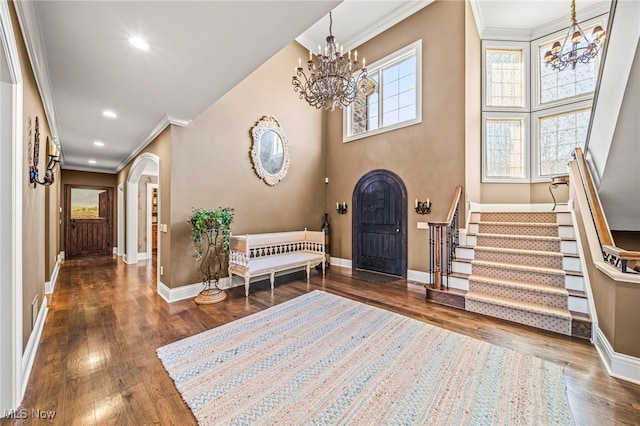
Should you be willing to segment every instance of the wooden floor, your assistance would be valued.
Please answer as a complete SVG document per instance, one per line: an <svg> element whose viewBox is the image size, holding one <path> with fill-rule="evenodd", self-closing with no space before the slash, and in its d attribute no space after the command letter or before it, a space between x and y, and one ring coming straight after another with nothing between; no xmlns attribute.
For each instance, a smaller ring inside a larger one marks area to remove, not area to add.
<svg viewBox="0 0 640 426"><path fill-rule="evenodd" d="M54 294L49 297L49 311L22 407L28 411L28 418L23 420L3 419L2 424L119 425L168 424L185 426L196 423L155 354L158 347L273 306L312 290L319 289L390 310L460 333L521 352L537 356L564 367L568 396L575 421L580 425L640 424L640 386L608 377L593 346L587 342L425 302L424 289L401 280L390 283L370 283L351 277L350 270L332 267L324 280L315 270L309 284L298 274L277 278L275 292L269 289L268 282L252 285L250 297L245 298L243 286L227 290L228 299L215 305L197 306L190 300L167 304L155 291L155 267L151 261L129 266L114 257L65 261L60 270ZM34 421L31 410L55 411L55 419Z"/></svg>

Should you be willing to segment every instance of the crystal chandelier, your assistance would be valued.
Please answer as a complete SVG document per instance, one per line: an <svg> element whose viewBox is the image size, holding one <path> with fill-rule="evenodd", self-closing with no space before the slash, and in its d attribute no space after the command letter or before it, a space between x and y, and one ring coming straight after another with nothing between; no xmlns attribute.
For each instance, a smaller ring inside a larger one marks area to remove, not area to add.
<svg viewBox="0 0 640 426"><path fill-rule="evenodd" d="M310 73L309 77L305 74L300 58L292 80L295 92L299 92L299 97L318 109L322 108L334 110L337 105L341 109L355 101L359 93L366 92L367 74L364 57L361 66L358 60L356 50L352 61L350 50L346 56L332 34L332 16L330 11L330 20L329 35L326 39L327 43L323 53L319 45L318 48L317 61L313 60L312 52L309 50L309 59L307 63L307 69ZM357 77L352 74L361 69Z"/></svg>
<svg viewBox="0 0 640 426"><path fill-rule="evenodd" d="M577 63L587 63L598 54L605 36L605 32L601 26L597 26L593 31L592 35L593 41L589 40L577 22L575 8L575 0L572 0L571 7L571 25L563 43L556 41L552 46L551 50L546 52L544 58L546 65L561 71L569 67L575 69Z"/></svg>

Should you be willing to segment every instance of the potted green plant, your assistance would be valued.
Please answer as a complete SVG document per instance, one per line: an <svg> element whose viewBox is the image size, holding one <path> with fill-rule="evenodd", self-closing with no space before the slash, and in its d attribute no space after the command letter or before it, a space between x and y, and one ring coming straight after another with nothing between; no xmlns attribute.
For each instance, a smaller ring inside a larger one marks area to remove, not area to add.
<svg viewBox="0 0 640 426"><path fill-rule="evenodd" d="M195 259L200 262L198 269L201 274L204 288L195 298L195 302L199 304L210 304L224 300L226 295L218 286L223 270L223 263L229 250L231 231L231 226L234 216L234 210L228 207L210 210L195 208L188 220L191 227L192 237L195 247Z"/></svg>

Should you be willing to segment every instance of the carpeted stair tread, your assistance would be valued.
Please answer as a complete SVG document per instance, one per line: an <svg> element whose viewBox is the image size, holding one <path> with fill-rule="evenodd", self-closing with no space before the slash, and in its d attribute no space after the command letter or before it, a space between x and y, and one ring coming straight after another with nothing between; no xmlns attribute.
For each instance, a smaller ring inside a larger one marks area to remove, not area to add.
<svg viewBox="0 0 640 426"><path fill-rule="evenodd" d="M477 223L480 225L484 224L491 225L501 225L519 227L527 227L525 226L540 227L554 228L559 227L557 223L533 222L514 222L506 221L508 222L500 221L482 221L482 220Z"/></svg>
<svg viewBox="0 0 640 426"><path fill-rule="evenodd" d="M560 237L552 236L523 235L502 234L490 233L477 233L476 236L479 237L486 237L507 239L528 240L533 240L559 242L563 240Z"/></svg>
<svg viewBox="0 0 640 426"><path fill-rule="evenodd" d="M518 271L544 274L565 276L567 274L564 270L560 269L543 267L523 265L511 264L502 263L482 260L471 260L471 265L479 265L503 269L517 270Z"/></svg>
<svg viewBox="0 0 640 426"><path fill-rule="evenodd" d="M494 221L524 222L531 222L531 221L543 223L557 223L557 215L553 212L529 212L504 211L500 212L480 212L481 220Z"/></svg>
<svg viewBox="0 0 640 426"><path fill-rule="evenodd" d="M558 236L558 230L559 228L557 223L520 222L504 222L480 221L478 224L478 233L488 233L514 235L550 236Z"/></svg>
<svg viewBox="0 0 640 426"><path fill-rule="evenodd" d="M468 291L465 296L467 300L471 300L482 303L500 306L504 307L532 313L560 318L568 320L571 320L571 313L567 310L534 303L518 301L502 297L476 293L472 291Z"/></svg>
<svg viewBox="0 0 640 426"><path fill-rule="evenodd" d="M559 252L561 248L561 239L556 236L521 235L500 234L492 233L478 233L476 236L476 245L478 246L507 248L512 249L520 249L542 251L555 251Z"/></svg>
<svg viewBox="0 0 640 426"><path fill-rule="evenodd" d="M568 297L568 291L564 288L551 286L532 283L518 282L497 278L488 277L473 275L473 274L469 276L470 288L474 282L510 288L524 291Z"/></svg>
<svg viewBox="0 0 640 426"><path fill-rule="evenodd" d="M475 249L477 251L486 251L498 253L513 253L525 255L540 256L558 257L562 258L564 254L557 252L547 251L543 251L520 249L516 249L496 247L482 246L476 246Z"/></svg>

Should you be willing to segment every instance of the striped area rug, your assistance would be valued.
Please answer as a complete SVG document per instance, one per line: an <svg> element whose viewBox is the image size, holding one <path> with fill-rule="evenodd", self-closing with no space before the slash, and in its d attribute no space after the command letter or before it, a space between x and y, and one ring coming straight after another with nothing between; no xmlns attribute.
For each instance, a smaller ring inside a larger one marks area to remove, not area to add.
<svg viewBox="0 0 640 426"><path fill-rule="evenodd" d="M360 425L398 425L431 424L435 425L482 424L524 425L573 424L564 384L562 368L549 362L426 324L416 320L320 291L315 291L263 311L159 348L157 354L186 402L200 424Z"/></svg>

